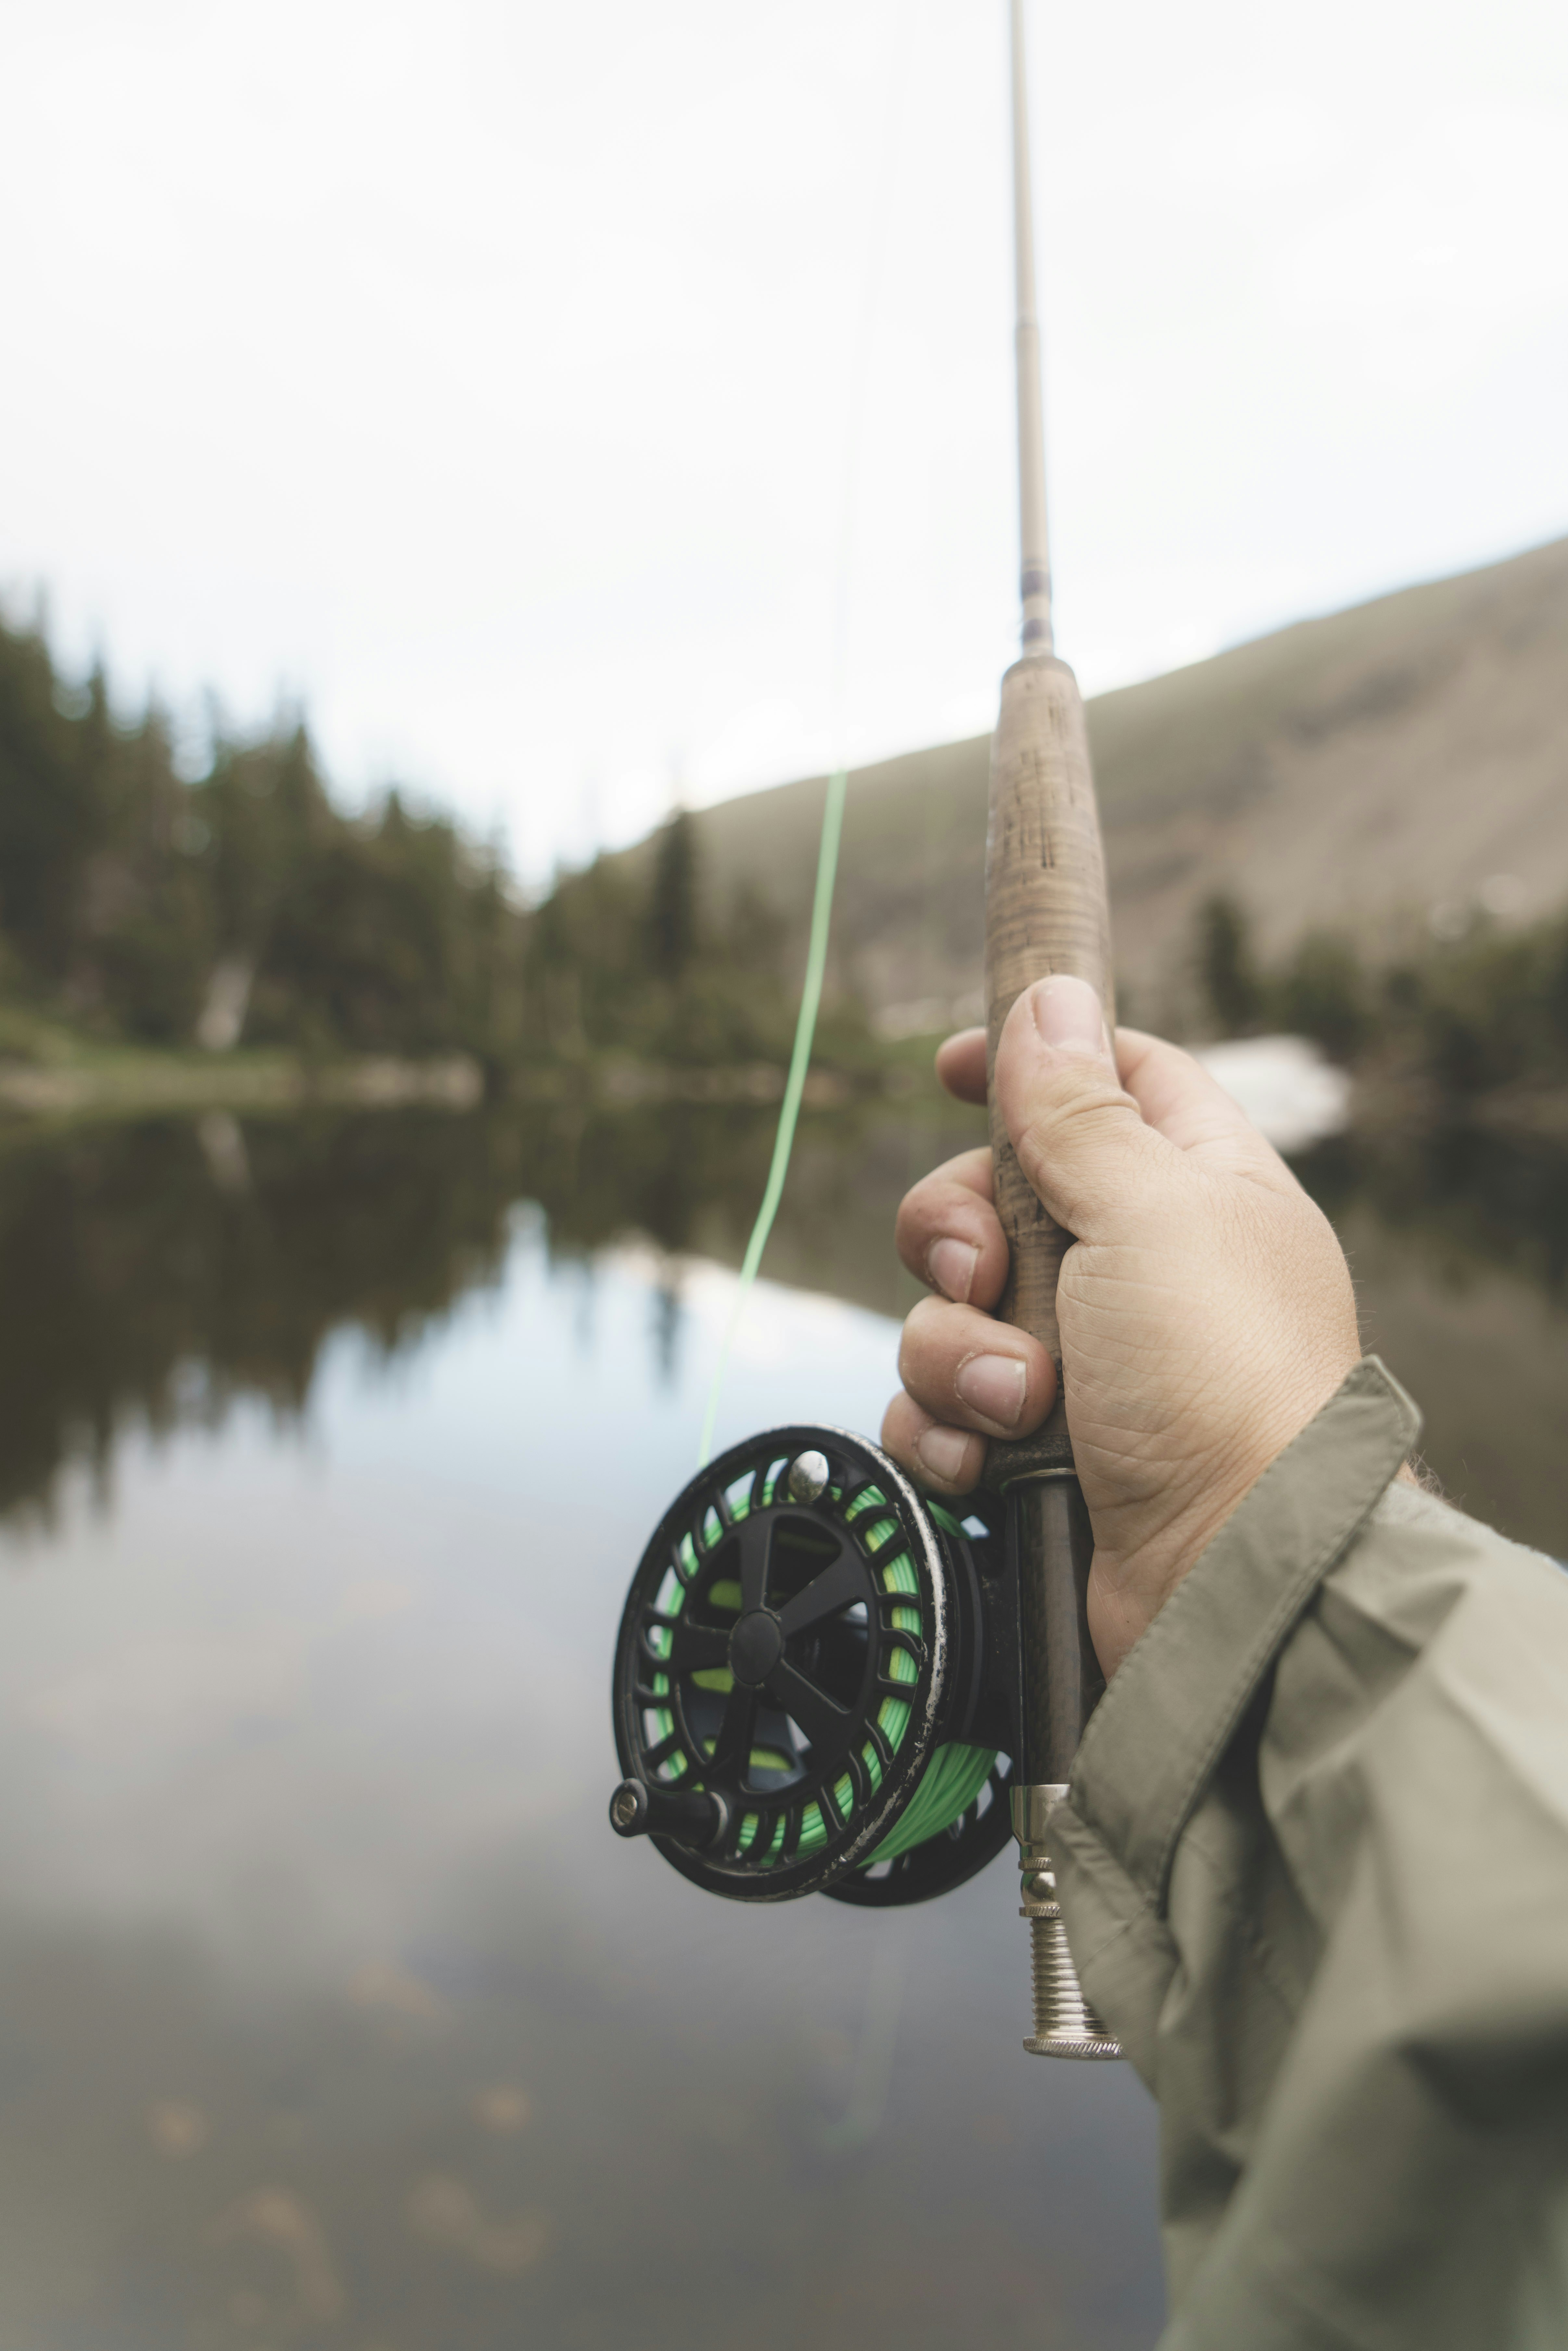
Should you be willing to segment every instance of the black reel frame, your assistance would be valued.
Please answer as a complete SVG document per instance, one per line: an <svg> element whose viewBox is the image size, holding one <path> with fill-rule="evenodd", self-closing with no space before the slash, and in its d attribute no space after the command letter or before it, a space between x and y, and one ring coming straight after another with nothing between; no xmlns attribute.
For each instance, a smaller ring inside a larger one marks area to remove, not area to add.
<svg viewBox="0 0 1568 2351"><path fill-rule="evenodd" d="M880 1449L846 1431L804 1423L767 1431L727 1450L688 1484L662 1519L634 1574L616 1646L613 1719L623 1781L611 1805L612 1823L625 1836L647 1832L670 1865L706 1890L742 1900L780 1900L816 1891L862 1907L895 1907L947 1892L991 1861L1009 1840L1012 1761L1020 1753L1017 1580L993 1497L963 1524L926 1500ZM953 1825L887 1862L874 1857L914 1800L935 1750L954 1741L999 1750L989 1778Z"/></svg>

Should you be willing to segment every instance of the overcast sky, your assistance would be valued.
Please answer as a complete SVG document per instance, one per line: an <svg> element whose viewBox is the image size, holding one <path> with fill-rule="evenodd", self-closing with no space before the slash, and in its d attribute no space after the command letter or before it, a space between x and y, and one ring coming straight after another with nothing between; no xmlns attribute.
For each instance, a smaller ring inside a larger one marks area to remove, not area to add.
<svg viewBox="0 0 1568 2351"><path fill-rule="evenodd" d="M127 705L152 683L189 725L208 685L237 725L301 696L335 781L352 797L395 778L504 832L527 872L643 830L679 789L692 800L986 727L1015 636L1004 0L12 0L0 13L0 187L7 249L0 312L0 582L14 611L46 589L53 639L73 664L101 646ZM1089 10L1030 0L1059 643L1089 690L1153 673L1283 622L1568 531L1568 13L1558 0L1324 0L1288 10L1249 0L1136 0ZM833 711L833 616L848 544L842 716Z"/></svg>

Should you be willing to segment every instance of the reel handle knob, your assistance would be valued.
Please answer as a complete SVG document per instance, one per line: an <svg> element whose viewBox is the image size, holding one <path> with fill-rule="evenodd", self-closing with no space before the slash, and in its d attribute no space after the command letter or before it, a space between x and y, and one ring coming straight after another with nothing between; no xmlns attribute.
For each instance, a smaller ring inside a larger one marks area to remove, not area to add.
<svg viewBox="0 0 1568 2351"><path fill-rule="evenodd" d="M612 1793L609 1810L610 1823L618 1834L627 1838L651 1833L664 1835L695 1850L706 1847L722 1836L728 1822L728 1809L722 1797L707 1792L685 1792L647 1784L637 1778L623 1780Z"/></svg>

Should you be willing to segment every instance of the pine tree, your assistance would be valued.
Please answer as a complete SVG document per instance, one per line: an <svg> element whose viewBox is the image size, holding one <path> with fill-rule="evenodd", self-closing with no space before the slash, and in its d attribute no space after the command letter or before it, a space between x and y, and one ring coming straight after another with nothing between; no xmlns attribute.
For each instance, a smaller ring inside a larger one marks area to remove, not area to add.
<svg viewBox="0 0 1568 2351"><path fill-rule="evenodd" d="M698 949L698 878L695 829L689 812L680 810L673 816L658 836L648 920L650 965L660 977L677 984L688 972Z"/></svg>
<svg viewBox="0 0 1568 2351"><path fill-rule="evenodd" d="M1265 990L1254 959L1247 917L1238 901L1224 893L1214 893L1200 907L1197 921L1197 977L1207 1001L1224 1036L1241 1035L1256 1025L1264 1008Z"/></svg>

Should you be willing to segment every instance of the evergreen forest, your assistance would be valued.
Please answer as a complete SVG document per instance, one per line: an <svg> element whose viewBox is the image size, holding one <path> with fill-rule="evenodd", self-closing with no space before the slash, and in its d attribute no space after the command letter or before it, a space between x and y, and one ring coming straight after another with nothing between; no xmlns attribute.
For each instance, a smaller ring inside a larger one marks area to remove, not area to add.
<svg viewBox="0 0 1568 2351"><path fill-rule="evenodd" d="M114 712L101 667L79 686L62 675L40 631L0 625L0 1007L57 1021L89 1040L158 1048L275 1048L304 1056L469 1054L496 1085L525 1063L588 1064L607 1054L674 1064L781 1063L790 1050L794 984L781 921L750 891L719 921L707 914L692 820L678 811L660 831L636 875L610 857L560 878L538 909L526 908L499 854L441 815L414 812L395 789L361 815L336 807L300 721L245 739L215 738L206 773L182 779L168 722L155 705L128 724ZM829 1008L823 1048L863 1064L867 1030L856 1005ZM4 1042L14 1054L27 1031L12 1019Z"/></svg>
<svg viewBox="0 0 1568 2351"><path fill-rule="evenodd" d="M1197 910L1192 962L1203 1029L1225 1037L1281 1032L1310 1037L1336 1062L1359 1072L1361 1120L1423 1124L1435 1119L1479 1114L1490 1122L1561 1133L1568 1121L1568 915L1511 925L1472 911L1446 936L1425 930L1392 935L1382 956L1369 956L1348 932L1313 927L1287 956L1270 966L1257 954L1246 909L1234 896L1218 892Z"/></svg>
<svg viewBox="0 0 1568 2351"><path fill-rule="evenodd" d="M517 1049L524 929L498 859L442 818L412 815L394 790L367 817L350 818L333 807L303 724L290 723L253 740L215 740L207 773L189 783L177 774L169 724L154 705L130 725L115 716L101 667L79 688L62 677L40 632L0 627L0 998L65 1020L93 1036L149 1045L282 1045L304 1053L470 1053L491 1064Z"/></svg>
<svg viewBox="0 0 1568 2351"><path fill-rule="evenodd" d="M413 810L395 789L357 814L335 804L300 721L243 739L216 734L204 774L182 778L168 721L154 705L129 722L113 709L102 668L78 684L61 674L39 629L0 625L0 1055L26 1056L29 1016L99 1044L224 1052L237 1047L280 1050L308 1063L345 1056L470 1057L497 1092L531 1066L594 1080L626 1063L668 1071L779 1068L789 1057L803 939L798 914L742 874L723 896L704 867L704 822L678 810L636 852L601 856L526 907L498 852L443 815ZM1504 924L1474 908L1448 936L1418 926L1378 941L1314 927L1269 968L1257 956L1246 904L1218 893L1196 907L1186 964L1158 1002L1137 998L1138 1020L1174 1034L1301 1033L1362 1076L1362 1108L1419 1124L1487 1104L1485 1114L1559 1131L1568 1093L1568 919ZM816 1060L857 1083L874 1082L890 1060L925 1059L877 1038L866 1005L842 978L823 1002Z"/></svg>

